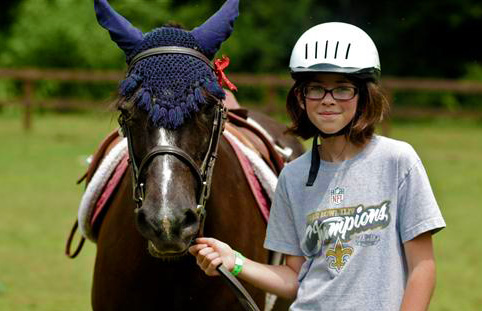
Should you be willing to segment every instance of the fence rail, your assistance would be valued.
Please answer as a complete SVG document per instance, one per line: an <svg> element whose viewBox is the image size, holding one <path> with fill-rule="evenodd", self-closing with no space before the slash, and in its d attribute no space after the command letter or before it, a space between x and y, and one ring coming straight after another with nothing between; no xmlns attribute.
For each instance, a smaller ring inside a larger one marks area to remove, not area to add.
<svg viewBox="0 0 482 311"><path fill-rule="evenodd" d="M21 99L24 109L23 125L26 130L30 129L32 125L32 107L39 103L34 99L35 89L35 82L42 81L74 82L83 83L103 83L108 82L117 83L125 77L123 71L90 70L25 69L0 68L0 78L21 81L23 90L23 95ZM482 82L435 79L384 77L381 84L391 97L395 91L448 91L461 94L482 94ZM276 112L276 88L290 88L293 82L289 75L256 75L252 74L232 73L229 78L238 86L260 87L266 89L265 107L267 112ZM91 101L84 101L73 99L52 99L42 101L43 105L50 107L78 108L93 107L99 102ZM482 111L461 113L448 111L444 109L429 109L424 112L418 111L411 111L414 116L426 114L449 115L453 116L470 115L482 118ZM386 122L383 127L384 132L388 131L389 126ZM395 106L394 113L403 111ZM405 110L404 114L409 113Z"/></svg>

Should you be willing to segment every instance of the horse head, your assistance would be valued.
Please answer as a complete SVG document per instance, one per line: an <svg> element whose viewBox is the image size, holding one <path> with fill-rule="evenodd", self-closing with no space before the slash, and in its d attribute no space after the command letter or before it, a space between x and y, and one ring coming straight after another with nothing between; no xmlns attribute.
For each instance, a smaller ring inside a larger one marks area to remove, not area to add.
<svg viewBox="0 0 482 311"><path fill-rule="evenodd" d="M163 258L174 258L185 254L190 244L202 228L204 217L204 207L209 191L210 178L225 115L225 111L222 104L225 94L219 82L211 61L223 41L230 36L234 21L238 15L238 0L227 0L220 10L200 26L190 31L172 27L157 28L145 34L131 25L126 19L114 11L106 0L94 0L98 22L108 30L112 39L125 53L128 66L126 78L120 85L120 99L117 106L120 111L119 122L128 141L130 162L132 169L133 195L137 205L135 216L138 230L148 241L148 248L152 256Z"/></svg>

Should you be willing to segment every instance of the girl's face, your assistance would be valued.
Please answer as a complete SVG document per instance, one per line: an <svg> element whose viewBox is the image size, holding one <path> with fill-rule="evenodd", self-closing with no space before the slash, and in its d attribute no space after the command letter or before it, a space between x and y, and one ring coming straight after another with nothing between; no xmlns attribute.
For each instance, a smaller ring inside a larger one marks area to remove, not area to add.
<svg viewBox="0 0 482 311"><path fill-rule="evenodd" d="M358 95L357 89L354 84L341 74L329 73L316 74L313 79L305 85L302 91L303 93L298 95L298 101L302 109L306 110L309 120L322 132L326 134L332 134L337 132L344 128L354 117L357 109ZM303 103L303 96L305 100Z"/></svg>

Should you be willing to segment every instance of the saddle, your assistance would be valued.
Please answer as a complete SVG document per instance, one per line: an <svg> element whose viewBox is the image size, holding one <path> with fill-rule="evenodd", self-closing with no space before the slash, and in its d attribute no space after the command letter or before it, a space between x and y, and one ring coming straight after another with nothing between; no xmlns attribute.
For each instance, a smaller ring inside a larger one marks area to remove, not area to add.
<svg viewBox="0 0 482 311"><path fill-rule="evenodd" d="M263 159L278 176L284 166L284 160L282 155L276 150L275 145L267 135L248 121L249 113L247 109L241 107L232 93L226 90L226 99L224 100L224 104L228 109L228 121L225 125L225 129L236 137L245 145L262 157Z"/></svg>
<svg viewBox="0 0 482 311"><path fill-rule="evenodd" d="M90 182L96 170L99 166L102 160L109 152L121 139L118 128L109 134L102 140L94 154L91 159L87 171L77 180L77 184L82 183L85 179L86 185Z"/></svg>

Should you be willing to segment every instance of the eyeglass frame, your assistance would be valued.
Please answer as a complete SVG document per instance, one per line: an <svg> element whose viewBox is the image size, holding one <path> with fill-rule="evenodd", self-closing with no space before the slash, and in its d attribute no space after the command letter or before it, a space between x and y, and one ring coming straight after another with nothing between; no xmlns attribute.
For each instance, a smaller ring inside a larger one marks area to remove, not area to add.
<svg viewBox="0 0 482 311"><path fill-rule="evenodd" d="M354 86L340 86L330 89L328 89L322 86L321 86L306 85L302 86L302 93L305 98L312 100L323 100L329 92L333 99L334 99L338 101L346 101L350 100L354 98L358 95L358 88ZM335 98L333 91L340 88L349 88L354 90L354 92L353 97L352 97L348 99L339 99ZM319 88L323 90L324 92L323 96L320 98L311 98L306 96L306 88L308 87Z"/></svg>

